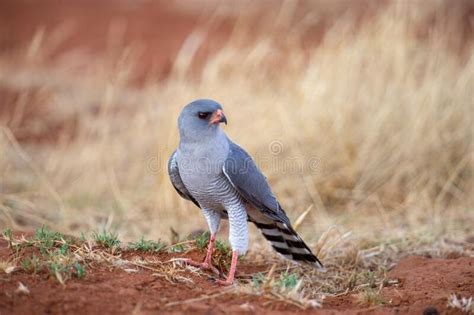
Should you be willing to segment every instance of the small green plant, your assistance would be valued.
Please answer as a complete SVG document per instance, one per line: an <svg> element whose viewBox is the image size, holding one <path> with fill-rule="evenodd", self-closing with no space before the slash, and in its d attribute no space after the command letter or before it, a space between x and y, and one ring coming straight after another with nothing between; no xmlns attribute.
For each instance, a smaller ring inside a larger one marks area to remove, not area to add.
<svg viewBox="0 0 474 315"><path fill-rule="evenodd" d="M299 281L299 278L297 274L295 273L291 273L291 274L286 271L281 274L279 279L277 283L280 288L285 289L292 289L296 287Z"/></svg>
<svg viewBox="0 0 474 315"><path fill-rule="evenodd" d="M168 252L171 253L181 253L185 251L185 246L182 244L177 244L173 246L168 249Z"/></svg>
<svg viewBox="0 0 474 315"><path fill-rule="evenodd" d="M30 239L22 241L19 245L14 245L20 248L26 246L31 247L35 250L31 255L24 258L20 261L20 266L25 272L32 273L48 272L57 279L63 286L67 280L73 277L81 279L85 277L85 268L79 262L77 256L73 254L73 249L77 248L77 240L57 232L50 230L48 227L44 226L35 231L35 233ZM37 250L39 250L40 255L37 255Z"/></svg>
<svg viewBox="0 0 474 315"><path fill-rule="evenodd" d="M229 245L228 244L218 240L216 240L215 249L221 253L222 255L231 256L232 252Z"/></svg>
<svg viewBox="0 0 474 315"><path fill-rule="evenodd" d="M64 245L63 243L59 249L59 253L62 255L66 255L69 252L70 246L68 243L64 243Z"/></svg>
<svg viewBox="0 0 474 315"><path fill-rule="evenodd" d="M4 230L2 234L5 240L9 241L10 242L12 241L13 237L13 233L11 229L9 228L8 228Z"/></svg>
<svg viewBox="0 0 474 315"><path fill-rule="evenodd" d="M87 240L85 235L83 231L82 233L81 231L80 236L79 238L81 242L86 242Z"/></svg>
<svg viewBox="0 0 474 315"><path fill-rule="evenodd" d="M53 275L59 282L63 284L69 279L73 277L80 279L85 278L86 274L85 267L78 262L70 261L69 262L60 260L53 260L46 262L46 266L48 269L51 275Z"/></svg>
<svg viewBox="0 0 474 315"><path fill-rule="evenodd" d="M20 264L21 264L22 269L27 272L30 272L35 274L39 272L42 268L42 265L40 260L34 253L31 257L27 257L22 260Z"/></svg>
<svg viewBox="0 0 474 315"><path fill-rule="evenodd" d="M64 239L64 235L58 232L52 231L46 226L42 226L42 227L36 230L33 239L33 241L37 241L42 243L45 247L49 248L54 247L55 243L55 242L60 241Z"/></svg>
<svg viewBox="0 0 474 315"><path fill-rule="evenodd" d="M97 245L114 250L120 247L120 241L117 234L110 232L105 231L100 232L102 233L94 232L93 231L92 236Z"/></svg>
<svg viewBox="0 0 474 315"><path fill-rule="evenodd" d="M166 245L159 241L158 242L150 240L145 240L143 236L142 236L138 242L131 242L128 247L129 249L146 252L152 252L156 253L161 251L165 246Z"/></svg>
<svg viewBox="0 0 474 315"><path fill-rule="evenodd" d="M3 238L8 242L8 247L13 248L13 233L11 229L9 228L8 228L4 230L2 234Z"/></svg>
<svg viewBox="0 0 474 315"><path fill-rule="evenodd" d="M75 269L75 274L78 279L82 279L85 278L86 274L86 271L84 266L83 266L78 262L77 262L73 265L74 271Z"/></svg>
<svg viewBox="0 0 474 315"><path fill-rule="evenodd" d="M51 262L47 263L47 266L50 271L50 273L54 275L62 273L67 272L69 271L66 265L61 264L57 262Z"/></svg>
<svg viewBox="0 0 474 315"><path fill-rule="evenodd" d="M42 227L36 230L32 242L35 246L39 248L39 249L42 254L46 254L49 250L53 249L56 245L63 244L63 246L65 241L64 239L64 235L58 232L52 231L46 226L42 226Z"/></svg>
<svg viewBox="0 0 474 315"><path fill-rule="evenodd" d="M229 246L225 243L218 240L216 240L215 245L214 256L213 254L212 261L213 265L217 267L220 270L224 271L228 271L230 267L232 252Z"/></svg>
<svg viewBox="0 0 474 315"><path fill-rule="evenodd" d="M31 268L31 262L30 258L23 258L25 259L21 260L20 264L23 270L28 272Z"/></svg>
<svg viewBox="0 0 474 315"><path fill-rule="evenodd" d="M257 288L257 289L261 287L261 286L265 281L266 277L264 276L266 275L261 272L260 273L254 274L252 277L251 282L253 287Z"/></svg>
<svg viewBox="0 0 474 315"><path fill-rule="evenodd" d="M195 240L196 244L196 247L201 250L204 250L207 246L209 242L210 237L210 233L207 231L206 231L197 236Z"/></svg>

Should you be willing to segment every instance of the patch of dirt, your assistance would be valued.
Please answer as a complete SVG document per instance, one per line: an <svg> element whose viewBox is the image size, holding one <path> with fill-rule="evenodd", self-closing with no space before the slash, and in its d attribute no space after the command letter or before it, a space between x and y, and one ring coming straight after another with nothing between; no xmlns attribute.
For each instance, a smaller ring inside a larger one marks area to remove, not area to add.
<svg viewBox="0 0 474 315"><path fill-rule="evenodd" d="M361 301L360 294L349 294L335 298L331 297L324 300L324 307L332 308L346 312L360 314L355 310L362 308L362 314L384 314L388 313L397 314L463 314L459 309L447 308L448 298L452 294L469 298L474 295L474 257L461 257L453 259L437 259L419 256L410 256L401 260L395 268L389 272L388 279L397 280L399 284L383 288L381 292L385 305L365 308Z"/></svg>
<svg viewBox="0 0 474 315"><path fill-rule="evenodd" d="M398 307L402 313L416 313L420 314L429 306L434 307L444 314L449 313L446 309L446 300L452 293L466 297L474 296L474 258L462 257L455 259L436 259L417 256L404 258L390 274L391 278L399 279L401 283L401 288L392 287L384 288L383 295L390 301L392 305Z"/></svg>
<svg viewBox="0 0 474 315"><path fill-rule="evenodd" d="M18 270L8 274L0 273L0 306L1 314L22 314L37 313L60 314L139 314L225 314L229 313L236 314L422 314L427 308L436 309L439 314L460 314L459 310L446 307L449 295L453 293L466 297L472 296L474 292L474 258L462 257L454 259L436 259L414 256L403 259L389 274L389 279L398 279L398 284L383 288L381 294L386 303L382 305L370 306L362 304L358 294L350 294L324 299L322 308L302 310L297 306L261 296L232 292L215 284L212 277L208 277L182 269L189 281L171 281L162 274L147 268L134 267L135 271L102 263L92 263L87 269L87 273L84 279L71 278L63 287L52 275L44 273L33 274ZM128 261L138 261L152 258L158 263L185 256L196 260L203 259L204 254L196 250L186 254L145 254L134 251L125 251L121 256ZM248 278L252 273L268 271L269 265L256 265L245 259L239 266L239 279ZM4 262L12 259L13 253L5 240L0 240L0 261ZM19 282L28 287L29 293L18 291Z"/></svg>

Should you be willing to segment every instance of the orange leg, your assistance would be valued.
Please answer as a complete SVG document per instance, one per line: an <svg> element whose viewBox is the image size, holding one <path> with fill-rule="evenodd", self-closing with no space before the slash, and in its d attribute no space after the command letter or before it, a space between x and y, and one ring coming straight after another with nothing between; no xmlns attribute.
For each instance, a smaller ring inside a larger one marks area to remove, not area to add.
<svg viewBox="0 0 474 315"><path fill-rule="evenodd" d="M217 282L218 284L227 286L233 284L234 280L235 273L238 259L238 255L237 251L233 251L232 254L232 259L230 268L229 273L226 280L217 280Z"/></svg>
<svg viewBox="0 0 474 315"><path fill-rule="evenodd" d="M218 275L220 274L219 270L212 265L212 256L214 248L215 240L215 234L212 234L209 241L206 257L205 259L201 264L200 262L196 262L190 259L185 260L185 264L186 263L193 266L198 267L205 270L210 270L214 273Z"/></svg>

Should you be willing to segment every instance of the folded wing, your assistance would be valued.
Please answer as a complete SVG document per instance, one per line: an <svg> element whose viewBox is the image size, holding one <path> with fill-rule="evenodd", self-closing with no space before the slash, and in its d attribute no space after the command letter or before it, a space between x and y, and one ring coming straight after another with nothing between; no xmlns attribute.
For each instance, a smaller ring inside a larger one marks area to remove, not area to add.
<svg viewBox="0 0 474 315"><path fill-rule="evenodd" d="M198 203L189 192L182 181L179 171L178 165L176 159L176 151L174 151L170 157L168 163L168 172L171 182L173 186L181 197L188 200L192 201L196 206L200 208L200 206Z"/></svg>
<svg viewBox="0 0 474 315"><path fill-rule="evenodd" d="M271 190L266 178L258 168L248 153L238 146L230 141L229 154L224 164L223 171L225 175L231 183L234 188L240 193L241 197L265 215L252 217L249 212L249 219L259 228L266 239L271 242L274 249L285 257L300 262L308 264L320 270L324 269L322 264L292 227L289 219Z"/></svg>

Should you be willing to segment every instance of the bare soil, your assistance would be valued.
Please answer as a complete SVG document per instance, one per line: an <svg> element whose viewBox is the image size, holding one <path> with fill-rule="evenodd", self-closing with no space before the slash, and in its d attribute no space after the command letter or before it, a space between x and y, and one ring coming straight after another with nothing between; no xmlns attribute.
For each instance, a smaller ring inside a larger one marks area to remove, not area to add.
<svg viewBox="0 0 474 315"><path fill-rule="evenodd" d="M182 269L191 282L172 281L153 271L145 268L139 268L134 272L126 271L126 268L111 265L107 263L93 263L88 267L86 277L82 279L72 278L63 285L47 272L28 273L19 268L10 274L0 273L0 314L129 314L133 312L140 314L225 314L230 313L247 314L419 314L430 311L434 314L457 314L461 311L447 307L448 296L453 293L464 296L471 296L474 292L474 258L464 257L452 259L435 259L417 256L412 256L401 260L397 266L389 272L389 279L398 280L398 284L383 288L381 294L385 303L373 306L365 305L357 293L324 298L322 309L304 309L287 302L278 301L269 297L240 293L215 285L212 275L204 276ZM189 257L197 260L205 258L202 252L195 251L185 254L176 254L162 253L154 255L131 251L125 251L121 256L128 261L154 256L157 263L180 257ZM247 260L240 264L238 277L242 282L254 273L268 271L269 265L256 265ZM13 259L13 253L5 240L0 240L0 261L7 261ZM29 293L23 293L18 290L20 282L28 288Z"/></svg>

